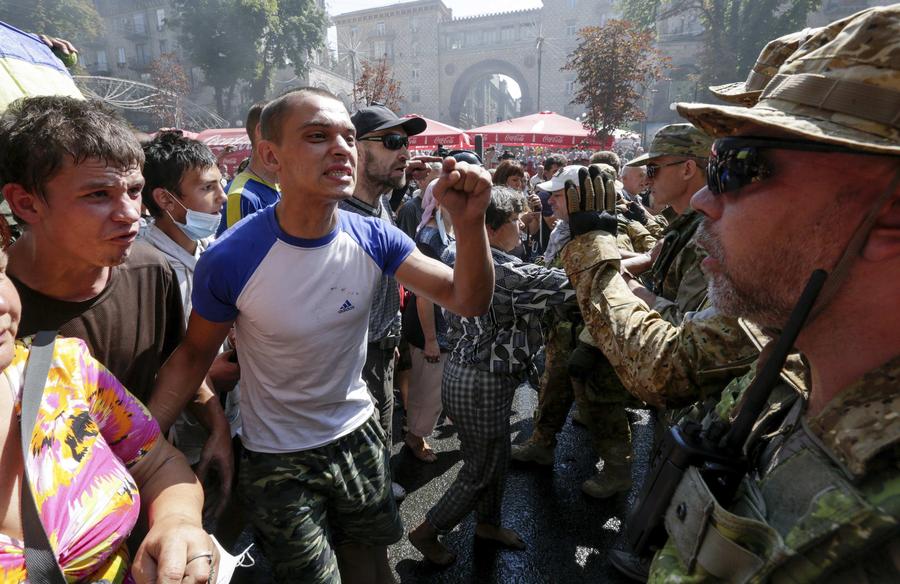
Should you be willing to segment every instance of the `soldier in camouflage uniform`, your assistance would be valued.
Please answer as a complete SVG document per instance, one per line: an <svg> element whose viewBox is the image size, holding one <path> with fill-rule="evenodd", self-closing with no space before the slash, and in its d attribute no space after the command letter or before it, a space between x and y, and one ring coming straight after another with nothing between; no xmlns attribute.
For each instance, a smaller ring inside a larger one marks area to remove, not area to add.
<svg viewBox="0 0 900 584"><path fill-rule="evenodd" d="M535 427L531 437L523 444L513 446L512 456L514 460L552 466L558 433L562 430L573 403L577 403L579 419L588 427L593 448L604 461L604 471L611 475L613 466L625 466L619 474L630 482L630 461L631 455L630 430L624 407L639 405L622 386L611 367L586 332L576 304L572 302L547 312L544 323L547 336L545 345L546 364L539 391L539 403L535 415ZM656 242L640 222L620 215L618 219L617 244L622 254L632 255L649 251ZM566 180L578 181L578 171L584 167L573 165L563 168L552 180L542 183L541 188L556 194L550 199L555 208L562 197L562 188ZM605 497L619 491L596 494L592 488L596 478L585 482L583 489L587 495ZM561 267L560 255L551 253L559 246L553 246L544 259L554 266ZM564 221L556 229L567 232L568 228Z"/></svg>
<svg viewBox="0 0 900 584"><path fill-rule="evenodd" d="M711 257L704 265L710 275L710 300L723 312L742 316L767 328L782 327L812 270L822 268L831 274L795 344L808 361L807 387L784 383L776 387L755 427L760 429L743 445L751 466L734 501L717 501L695 468L689 469L680 482L664 519L670 539L653 560L649 579L654 582L900 582L900 316L900 94L900 4L869 9L818 30L791 55L771 79L753 108L679 103L678 112L717 139L708 188L695 194L692 204L705 218L698 238ZM750 376L732 382L709 417L732 420ZM796 213L796 201L802 201L803 213Z"/></svg>

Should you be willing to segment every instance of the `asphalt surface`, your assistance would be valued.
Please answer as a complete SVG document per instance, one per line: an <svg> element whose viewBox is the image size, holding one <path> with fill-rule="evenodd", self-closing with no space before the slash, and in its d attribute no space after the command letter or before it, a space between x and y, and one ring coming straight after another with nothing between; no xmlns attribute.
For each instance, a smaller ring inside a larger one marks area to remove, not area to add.
<svg viewBox="0 0 900 584"><path fill-rule="evenodd" d="M651 418L646 410L629 411L636 453L633 469L634 485L630 493L601 501L582 495L579 484L593 475L595 459L586 429L572 423L571 415L560 435L553 469L512 463L507 479L503 509L503 526L516 530L528 544L525 551L508 551L476 546L473 541L474 519L470 516L442 540L459 556L455 564L441 571L424 560L405 538L389 548L389 559L397 580L403 584L495 583L499 584L624 583L629 581L613 569L607 560L608 550L619 547L620 530L629 505L633 503L640 481L647 469L652 433ZM429 442L438 455L438 460L431 464L419 462L402 444L402 412L396 411L393 456L394 479L407 489L408 495L399 507L407 531L420 524L426 513L451 484L463 464L454 425L441 422ZM511 419L511 439L514 444L525 441L532 432L532 415L537 403L537 393L526 384L516 392ZM239 581L265 584L273 582L266 561L254 547L257 564L251 568L241 568ZM245 547L253 538L246 532L236 547Z"/></svg>

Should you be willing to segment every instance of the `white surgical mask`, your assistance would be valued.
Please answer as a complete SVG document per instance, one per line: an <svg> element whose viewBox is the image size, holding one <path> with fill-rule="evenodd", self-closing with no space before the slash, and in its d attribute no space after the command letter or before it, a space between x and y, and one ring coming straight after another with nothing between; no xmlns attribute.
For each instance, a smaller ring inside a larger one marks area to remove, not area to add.
<svg viewBox="0 0 900 584"><path fill-rule="evenodd" d="M221 213L209 214L189 209L182 204L175 196L170 193L173 199L186 210L185 223L178 222L169 214L170 217L177 227L188 237L195 242L213 236L216 232L219 226L221 219Z"/></svg>

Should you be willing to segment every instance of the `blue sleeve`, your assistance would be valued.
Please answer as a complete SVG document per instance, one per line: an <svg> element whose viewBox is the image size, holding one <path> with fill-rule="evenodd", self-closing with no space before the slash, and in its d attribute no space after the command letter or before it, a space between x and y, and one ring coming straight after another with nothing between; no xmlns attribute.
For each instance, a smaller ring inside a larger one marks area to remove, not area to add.
<svg viewBox="0 0 900 584"><path fill-rule="evenodd" d="M260 199L257 194L249 190L245 184L240 201L241 213L240 217L245 218L255 213L263 207Z"/></svg>
<svg viewBox="0 0 900 584"><path fill-rule="evenodd" d="M271 207L265 212L255 215L229 230L208 249L200 258L195 269L192 296L192 309L207 321L220 323L232 321L238 316L237 300L246 284L270 250L277 237L270 226L275 207Z"/></svg>
<svg viewBox="0 0 900 584"><path fill-rule="evenodd" d="M339 210L340 227L349 234L366 252L375 262L386 275L393 276L397 269L415 249L415 243L411 238L396 227L383 220L370 217L363 217L354 213Z"/></svg>

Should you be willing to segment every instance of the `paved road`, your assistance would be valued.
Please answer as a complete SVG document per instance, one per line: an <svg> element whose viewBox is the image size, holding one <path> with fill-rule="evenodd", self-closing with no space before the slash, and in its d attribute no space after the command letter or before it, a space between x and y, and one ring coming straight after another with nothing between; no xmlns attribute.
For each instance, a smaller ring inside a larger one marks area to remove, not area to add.
<svg viewBox="0 0 900 584"><path fill-rule="evenodd" d="M582 494L579 485L593 473L593 460L587 430L571 423L571 416L560 436L553 471L513 465L507 479L503 512L503 525L516 530L527 542L527 550L519 552L478 549L473 544L474 520L470 517L443 540L458 554L457 563L444 570L438 570L422 560L421 556L405 539L390 548L389 555L397 580L403 584L444 584L479 583L516 584L627 583L606 561L607 551L616 547L623 518L636 493L636 486L631 493L604 501L592 500ZM396 480L407 488L409 495L400 507L407 531L419 524L427 511L447 489L461 467L459 443L452 425L440 425L430 442L438 455L438 461L431 464L420 463L402 445L402 433L396 428L393 461ZM532 432L532 415L538 395L527 385L519 388L513 405L511 439L515 443L524 441ZM637 455L633 473L640 478L646 470L652 431L647 411L633 411L631 415ZM254 568L243 570L241 581L265 584L272 581L264 560Z"/></svg>

